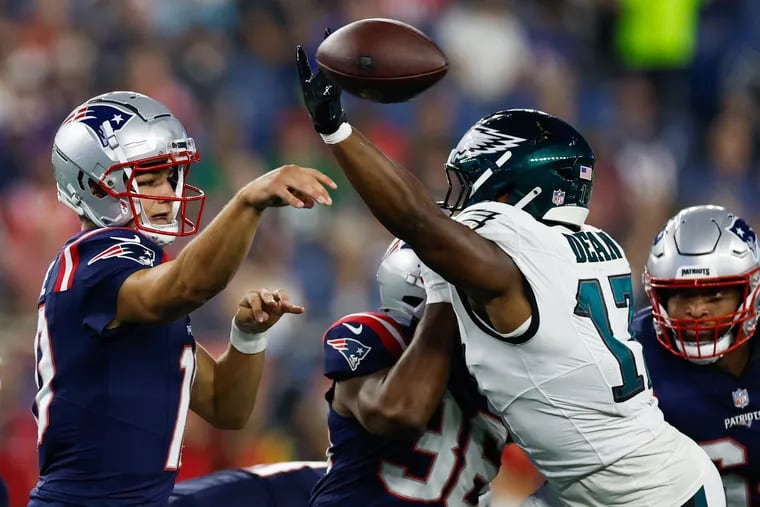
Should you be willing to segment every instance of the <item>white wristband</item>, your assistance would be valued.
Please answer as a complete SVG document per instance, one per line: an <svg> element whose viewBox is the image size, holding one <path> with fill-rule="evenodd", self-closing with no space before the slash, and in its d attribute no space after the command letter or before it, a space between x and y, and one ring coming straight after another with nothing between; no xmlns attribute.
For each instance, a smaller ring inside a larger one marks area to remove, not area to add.
<svg viewBox="0 0 760 507"><path fill-rule="evenodd" d="M349 137L352 133L352 129L350 124L344 121L334 133L330 134L320 134L323 140L327 144L336 144L343 141Z"/></svg>
<svg viewBox="0 0 760 507"><path fill-rule="evenodd" d="M233 316L230 333L230 343L235 349L244 354L257 354L263 351L267 348L267 337L266 333L250 333L240 330L236 324L235 319Z"/></svg>

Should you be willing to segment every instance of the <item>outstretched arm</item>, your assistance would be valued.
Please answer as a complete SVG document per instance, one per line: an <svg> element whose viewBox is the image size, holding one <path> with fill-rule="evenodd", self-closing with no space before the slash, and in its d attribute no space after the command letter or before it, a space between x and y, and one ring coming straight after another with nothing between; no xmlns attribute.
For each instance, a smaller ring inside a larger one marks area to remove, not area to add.
<svg viewBox="0 0 760 507"><path fill-rule="evenodd" d="M521 275L510 258L499 248L464 225L454 221L441 212L421 182L411 173L389 159L358 131L347 124L340 101L340 88L320 72L313 76L304 51L298 47L298 70L306 105L316 129L328 144L349 180L371 211L391 233L409 243L422 261L453 284L476 295L483 294L485 301L504 293L508 288L521 287Z"/></svg>
<svg viewBox="0 0 760 507"><path fill-rule="evenodd" d="M459 343L459 338L456 318L450 305L445 302L427 306L411 343L394 366L369 375L336 382L333 408L344 415L350 415L357 419L368 432L393 438L415 438L424 432L431 417L439 405L448 382L452 348Z"/></svg>
<svg viewBox="0 0 760 507"><path fill-rule="evenodd" d="M207 227L190 242L175 259L151 268L136 271L125 280L119 291L115 318L109 327L115 327L126 322L162 323L174 320L190 313L224 289L249 252L264 209L268 207L288 205L298 208L311 207L317 202L329 206L332 202L325 188L337 188L330 178L316 170L292 165L286 165L259 177L241 189Z"/></svg>

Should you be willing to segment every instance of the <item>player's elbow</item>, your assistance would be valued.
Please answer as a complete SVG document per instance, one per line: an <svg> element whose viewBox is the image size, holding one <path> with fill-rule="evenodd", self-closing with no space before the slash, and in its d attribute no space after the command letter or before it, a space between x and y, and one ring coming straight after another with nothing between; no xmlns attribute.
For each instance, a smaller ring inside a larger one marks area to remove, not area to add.
<svg viewBox="0 0 760 507"><path fill-rule="evenodd" d="M167 312L172 314L185 315L199 308L211 299L225 287L207 287L188 284L178 281L175 287L171 292L174 297L166 297L167 305Z"/></svg>
<svg viewBox="0 0 760 507"><path fill-rule="evenodd" d="M144 297L139 321L154 323L167 323L186 316L203 305L217 294L221 289L206 287L198 287L184 283L180 280L175 280L167 284L158 284L152 288L149 294Z"/></svg>
<svg viewBox="0 0 760 507"><path fill-rule="evenodd" d="M420 231L430 230L430 223L436 219L434 214L440 214L440 211L433 212L426 206L416 206L406 210L402 216L392 224L387 224L389 231L395 236L403 239L407 242L411 244L411 240L420 236Z"/></svg>
<svg viewBox="0 0 760 507"><path fill-rule="evenodd" d="M212 276L207 272L187 269L186 263L173 262L170 269L162 273L162 281L166 281L167 291L179 302L188 307L198 308L225 289L231 277Z"/></svg>
<svg viewBox="0 0 760 507"><path fill-rule="evenodd" d="M444 228L449 226L450 219L437 208L433 209L426 207L420 207L409 211L404 218L398 221L393 228L388 227L389 231L397 237L402 239L410 245L417 253L421 252L428 252L432 250L440 250L442 242L440 232Z"/></svg>
<svg viewBox="0 0 760 507"><path fill-rule="evenodd" d="M186 305L191 306L200 307L225 288L223 286L218 288L205 288L185 287L180 298Z"/></svg>
<svg viewBox="0 0 760 507"><path fill-rule="evenodd" d="M398 404L382 403L379 399L372 402L360 404L360 423L371 433L388 438L408 440L417 438L426 431L427 419L422 417L412 408Z"/></svg>
<svg viewBox="0 0 760 507"><path fill-rule="evenodd" d="M246 427L247 420L229 420L215 426L217 429L234 431L241 430Z"/></svg>

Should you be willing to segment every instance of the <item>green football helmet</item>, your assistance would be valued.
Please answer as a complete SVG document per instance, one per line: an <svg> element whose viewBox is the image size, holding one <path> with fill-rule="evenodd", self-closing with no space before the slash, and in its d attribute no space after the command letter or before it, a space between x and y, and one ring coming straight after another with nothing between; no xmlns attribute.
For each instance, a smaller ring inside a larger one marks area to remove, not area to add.
<svg viewBox="0 0 760 507"><path fill-rule="evenodd" d="M496 201L502 196L506 197L506 203L522 209L536 218L542 220L579 225L583 224L587 216L593 181L594 153L580 133L567 123L555 117L537 110L514 109L496 112L480 120L466 132L448 158L446 168L449 188L442 206L453 212L483 201ZM457 193L454 188L453 178L460 188Z"/></svg>

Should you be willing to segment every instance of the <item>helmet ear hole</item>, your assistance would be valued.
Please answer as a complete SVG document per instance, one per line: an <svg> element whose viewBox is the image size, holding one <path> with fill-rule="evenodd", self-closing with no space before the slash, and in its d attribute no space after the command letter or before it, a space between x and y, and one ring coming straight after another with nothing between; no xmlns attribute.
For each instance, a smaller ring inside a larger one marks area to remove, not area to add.
<svg viewBox="0 0 760 507"><path fill-rule="evenodd" d="M423 302L424 298L412 296L404 296L401 301L411 306L416 308L418 306Z"/></svg>
<svg viewBox="0 0 760 507"><path fill-rule="evenodd" d="M107 194L91 177L88 180L89 189L92 194L99 199L103 199Z"/></svg>

